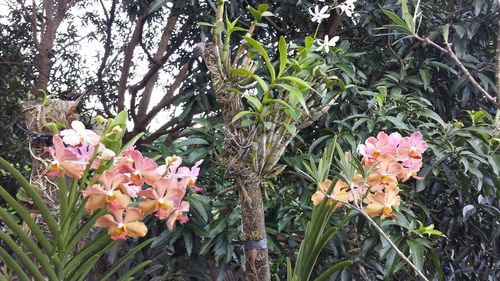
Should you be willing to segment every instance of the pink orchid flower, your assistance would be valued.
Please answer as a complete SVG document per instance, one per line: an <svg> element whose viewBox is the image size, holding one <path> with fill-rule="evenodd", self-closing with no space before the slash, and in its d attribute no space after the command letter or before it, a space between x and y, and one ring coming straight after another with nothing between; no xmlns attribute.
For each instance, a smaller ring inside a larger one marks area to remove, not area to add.
<svg viewBox="0 0 500 281"><path fill-rule="evenodd" d="M177 161L168 167L170 171L169 176L172 176L180 178L187 181L187 185L197 192L203 190L195 185L197 177L199 176L200 169L199 167L203 161L204 160L200 160L196 162L194 166L190 169L189 167L181 166L180 168L180 166L182 159L179 158L180 161Z"/></svg>
<svg viewBox="0 0 500 281"><path fill-rule="evenodd" d="M95 133L94 131L86 129L83 123L79 121L75 120L71 124L72 129L68 129L64 130L59 133L63 139L63 140L67 145L76 146L80 145L84 142L86 142L93 146L97 145L100 140L100 136Z"/></svg>
<svg viewBox="0 0 500 281"><path fill-rule="evenodd" d="M145 183L152 184L162 176L157 172L158 166L155 161L147 157L143 157L143 156L139 151L135 150L128 150L123 152L123 156L117 162L115 166L120 173L130 173L130 179L132 184L136 186L141 186Z"/></svg>
<svg viewBox="0 0 500 281"><path fill-rule="evenodd" d="M396 154L396 148L401 141L402 137L399 133L392 133L388 135L384 132L380 132L377 136L377 138L369 137L365 142L365 144L360 144L358 147L359 152L364 156L376 159L379 155L384 154Z"/></svg>
<svg viewBox="0 0 500 281"><path fill-rule="evenodd" d="M88 198L85 208L92 213L99 209L103 208L107 203L110 210L118 209L127 207L130 201L130 198L119 190L123 184L129 181L128 176L121 174L114 170L107 170L100 176L99 180L100 184L95 184L91 187L83 191L83 196Z"/></svg>
<svg viewBox="0 0 500 281"><path fill-rule="evenodd" d="M53 156L53 161L49 165L50 172L45 175L50 176L57 176L61 177L66 175L72 178L79 179L82 177L87 163L81 159L81 158L78 154L64 146L63 141L60 136L54 134L53 139L54 148L49 147L44 150L49 153Z"/></svg>
<svg viewBox="0 0 500 281"><path fill-rule="evenodd" d="M126 209L118 209L111 212L111 214L107 214L97 219L96 226L104 228L108 228L108 233L111 237L112 240L125 240L129 236L134 238L143 237L145 236L148 230L145 224L140 221L144 216L139 209L135 208L128 208Z"/></svg>
<svg viewBox="0 0 500 281"><path fill-rule="evenodd" d="M71 147L67 148L70 149L74 151L78 154L80 155L82 160L88 163L91 159L95 151L96 147L86 142L82 142L81 146L75 147ZM91 169L96 169L99 167L100 163L100 159L96 157L93 161L91 165ZM98 147L99 152L103 150L103 146L101 143Z"/></svg>
<svg viewBox="0 0 500 281"><path fill-rule="evenodd" d="M398 148L398 155L402 161L404 161L408 158L422 159L422 154L427 150L428 146L426 142L423 139L422 133L418 131L413 133L410 137L403 138Z"/></svg>
<svg viewBox="0 0 500 281"><path fill-rule="evenodd" d="M182 200L186 192L186 190L182 183L178 182L177 179L171 178L163 178L158 180L154 183L152 188L145 189L138 192L138 195L147 199L139 204L139 208L146 214L148 214L156 211L156 216L161 219L165 219L177 209L186 204ZM187 209L189 210L189 205Z"/></svg>

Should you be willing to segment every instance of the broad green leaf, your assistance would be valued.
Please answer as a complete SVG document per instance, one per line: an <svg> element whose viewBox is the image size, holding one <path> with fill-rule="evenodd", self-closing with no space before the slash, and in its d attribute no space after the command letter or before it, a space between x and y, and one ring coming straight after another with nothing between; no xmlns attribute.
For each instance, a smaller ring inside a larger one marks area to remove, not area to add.
<svg viewBox="0 0 500 281"><path fill-rule="evenodd" d="M242 95L250 104L257 112L261 112L262 110L262 104L258 98L247 94L242 94Z"/></svg>
<svg viewBox="0 0 500 281"><path fill-rule="evenodd" d="M273 81L276 79L276 75L275 70L266 51L262 45L261 44L261 43L250 37L245 36L243 37L247 42L247 43L253 47L262 55L271 77L271 81Z"/></svg>
<svg viewBox="0 0 500 281"><path fill-rule="evenodd" d="M285 76L280 78L282 79L280 80L287 80L291 82L295 83L301 86L305 87L309 89L313 89L312 88L309 83L297 77L291 76Z"/></svg>
<svg viewBox="0 0 500 281"><path fill-rule="evenodd" d="M295 100L299 102L302 106L305 112L309 115L309 111L307 107L303 93L297 88L293 86L286 84L279 83L275 85L289 91L290 95L290 99L291 101Z"/></svg>
<svg viewBox="0 0 500 281"><path fill-rule="evenodd" d="M282 35L279 40L279 48L280 62L279 71L277 76L279 79L282 75L286 67L288 53L286 40L285 39Z"/></svg>
<svg viewBox="0 0 500 281"><path fill-rule="evenodd" d="M413 240L408 240L407 243L410 249L410 255L412 260L416 267L420 270L422 270L424 261L424 257L423 254L424 250L422 245L417 241Z"/></svg>
<svg viewBox="0 0 500 281"><path fill-rule="evenodd" d="M179 142L175 143L176 148L177 147L180 147L192 145L209 145L209 142L206 140L202 138L188 138L190 139L183 140Z"/></svg>
<svg viewBox="0 0 500 281"><path fill-rule="evenodd" d="M430 85L430 81L431 77L430 78L430 73L429 69L420 69L419 71L424 87L425 90L429 90L428 89Z"/></svg>
<svg viewBox="0 0 500 281"><path fill-rule="evenodd" d="M410 13L409 11L408 4L408 0L402 0L401 3L402 13L402 17L405 22L408 29L413 35L415 32L415 27L413 22L413 18Z"/></svg>

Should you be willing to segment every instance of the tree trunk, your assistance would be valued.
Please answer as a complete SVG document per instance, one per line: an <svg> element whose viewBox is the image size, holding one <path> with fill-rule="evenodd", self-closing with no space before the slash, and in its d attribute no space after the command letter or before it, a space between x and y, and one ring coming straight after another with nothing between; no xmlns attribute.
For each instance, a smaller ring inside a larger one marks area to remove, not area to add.
<svg viewBox="0 0 500 281"><path fill-rule="evenodd" d="M266 236L265 223L265 217L262 192L259 178L253 173L244 174L240 172L236 177L237 183L239 187L240 195L241 214L243 226L243 231L242 236L244 241L245 255L245 280L250 281L266 281L270 280L270 274Z"/></svg>

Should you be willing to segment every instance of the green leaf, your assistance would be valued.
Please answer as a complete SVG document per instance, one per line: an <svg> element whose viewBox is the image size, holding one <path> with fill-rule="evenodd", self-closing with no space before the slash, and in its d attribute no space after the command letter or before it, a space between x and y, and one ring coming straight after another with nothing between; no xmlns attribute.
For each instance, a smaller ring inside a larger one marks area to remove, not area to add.
<svg viewBox="0 0 500 281"><path fill-rule="evenodd" d="M3 247L0 247L0 260L6 265L6 269L9 269L13 271L21 281L28 281L32 280L26 275L26 273L21 267L13 258L12 256L3 249Z"/></svg>
<svg viewBox="0 0 500 281"><path fill-rule="evenodd" d="M92 241L86 244L84 248L79 251L65 266L63 271L65 275L73 271L75 268L80 266L85 259L89 258L99 252L101 252L107 247L111 247L114 242L112 241L107 233L103 233Z"/></svg>
<svg viewBox="0 0 500 281"><path fill-rule="evenodd" d="M147 240L136 246L130 250L127 251L127 254L122 257L117 261L113 264L113 265L103 276L100 280L101 281L105 281L113 275L126 261L135 256L135 254L154 241L154 238L152 238Z"/></svg>
<svg viewBox="0 0 500 281"><path fill-rule="evenodd" d="M400 119L392 116L384 116L386 117L382 117L381 119L390 121L392 123L399 129L402 129L409 130L408 126Z"/></svg>
<svg viewBox="0 0 500 281"><path fill-rule="evenodd" d="M424 87L425 90L429 90L428 89L430 85L430 81L431 77L430 78L430 73L429 69L420 69L419 71Z"/></svg>
<svg viewBox="0 0 500 281"><path fill-rule="evenodd" d="M149 5L147 13L150 14L155 12L163 7L168 1L169 0L155 0Z"/></svg>
<svg viewBox="0 0 500 281"><path fill-rule="evenodd" d="M290 100L292 101L296 100L294 101L299 101L307 115L309 115L309 111L307 107L303 93L297 88L293 86L286 84L279 83L275 85L289 91L290 95Z"/></svg>
<svg viewBox="0 0 500 281"><path fill-rule="evenodd" d="M431 259L435 267L438 274L438 280L441 281L443 280L443 272L441 264L441 262L438 255L437 256L431 248L430 253Z"/></svg>
<svg viewBox="0 0 500 281"><path fill-rule="evenodd" d="M49 262L50 260L47 255L44 255L41 250L38 246L24 231L22 227L18 225L15 218L3 208L0 206L0 216L3 220L6 226L10 228L23 243L30 249L31 253L36 259L40 264L47 274L50 281L51 280L56 280L58 279L52 265Z"/></svg>
<svg viewBox="0 0 500 281"><path fill-rule="evenodd" d="M247 42L247 43L256 49L262 56L264 60L270 74L272 83L276 78L276 75L275 70L273 66L267 53L261 43L250 37L245 36L243 37Z"/></svg>
<svg viewBox="0 0 500 281"><path fill-rule="evenodd" d="M340 270L353 264L353 261L351 260L344 260L346 261L342 261L335 264L325 271L318 277L315 279L313 280L316 281L327 281L331 275L335 272Z"/></svg>
<svg viewBox="0 0 500 281"><path fill-rule="evenodd" d="M242 94L242 95L250 104L257 112L261 112L262 110L262 104L258 98L257 97L246 94Z"/></svg>
<svg viewBox="0 0 500 281"><path fill-rule="evenodd" d="M118 281L122 281L129 280L129 278L133 277L135 274L144 268L152 262L150 259L139 264L131 269L119 279L118 280Z"/></svg>
<svg viewBox="0 0 500 281"><path fill-rule="evenodd" d="M408 240L407 243L410 249L410 255L412 260L416 267L420 270L422 270L424 261L423 251L423 247L418 241L412 240Z"/></svg>
<svg viewBox="0 0 500 281"><path fill-rule="evenodd" d="M405 22L407 27L409 31L413 34L415 33L415 27L413 22L413 18L410 13L409 11L408 4L408 0L402 0L401 3L402 13L402 17Z"/></svg>
<svg viewBox="0 0 500 281"><path fill-rule="evenodd" d="M238 113L237 113L233 118L231 122L232 123L233 123L242 118L243 116L248 115L255 115L256 113L252 111L242 111Z"/></svg>
<svg viewBox="0 0 500 281"><path fill-rule="evenodd" d="M16 256L24 265L27 270L33 277L36 281L45 281L45 279L41 272L39 270L37 266L35 266L33 262L24 251L25 250L21 249L13 239L3 231L0 231L0 240L3 240L5 243L12 251ZM50 278L49 280L57 281L57 279L54 279Z"/></svg>
<svg viewBox="0 0 500 281"><path fill-rule="evenodd" d="M20 216L30 229L37 240L43 248L46 254L52 254L52 247L46 235L42 232L40 228L30 215L26 209L20 204L0 185L0 197L4 199L7 204Z"/></svg>
<svg viewBox="0 0 500 281"><path fill-rule="evenodd" d="M309 83L297 77L291 76L285 76L280 78L282 79L280 80L287 80L291 82L295 83L301 86L312 90L313 89Z"/></svg>
<svg viewBox="0 0 500 281"><path fill-rule="evenodd" d="M57 236L58 232L58 228L57 223L54 217L50 212L47 206L42 199L38 193L21 174L21 173L10 164L4 159L0 156L0 166L14 177L22 188L23 188L33 201L34 205L41 214L48 226L53 236Z"/></svg>
<svg viewBox="0 0 500 281"><path fill-rule="evenodd" d="M443 37L445 42L448 42L449 36L449 30L450 24L446 24L443 28Z"/></svg>
<svg viewBox="0 0 500 281"><path fill-rule="evenodd" d="M396 25L387 25L383 27L387 27L391 29L395 29L394 27L398 27L397 30L401 32L407 34L411 33L405 21L404 21L398 16L393 12L389 10L385 10L385 8L383 11L385 15L389 17L395 24Z"/></svg>
<svg viewBox="0 0 500 281"><path fill-rule="evenodd" d="M179 142L175 143L176 148L177 147L180 147L192 145L209 145L209 142L206 140L202 138L188 138L190 139L183 140Z"/></svg>
<svg viewBox="0 0 500 281"><path fill-rule="evenodd" d="M282 35L279 40L279 48L280 62L279 71L277 76L279 79L282 75L286 67L288 53L286 41L284 37Z"/></svg>

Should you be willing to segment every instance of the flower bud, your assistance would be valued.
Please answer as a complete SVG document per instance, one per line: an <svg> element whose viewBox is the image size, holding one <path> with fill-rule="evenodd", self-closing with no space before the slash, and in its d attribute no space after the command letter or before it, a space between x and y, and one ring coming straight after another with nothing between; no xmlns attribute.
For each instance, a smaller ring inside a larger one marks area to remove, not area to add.
<svg viewBox="0 0 500 281"><path fill-rule="evenodd" d="M120 126L118 125L114 126L112 129L112 133L117 134L122 132L122 130Z"/></svg>
<svg viewBox="0 0 500 281"><path fill-rule="evenodd" d="M106 122L106 120L103 116L99 115L95 117L95 119L98 124L102 124Z"/></svg>
<svg viewBox="0 0 500 281"><path fill-rule="evenodd" d="M116 155L115 156L115 152L109 149L104 149L101 153L101 158L106 161L112 160Z"/></svg>

